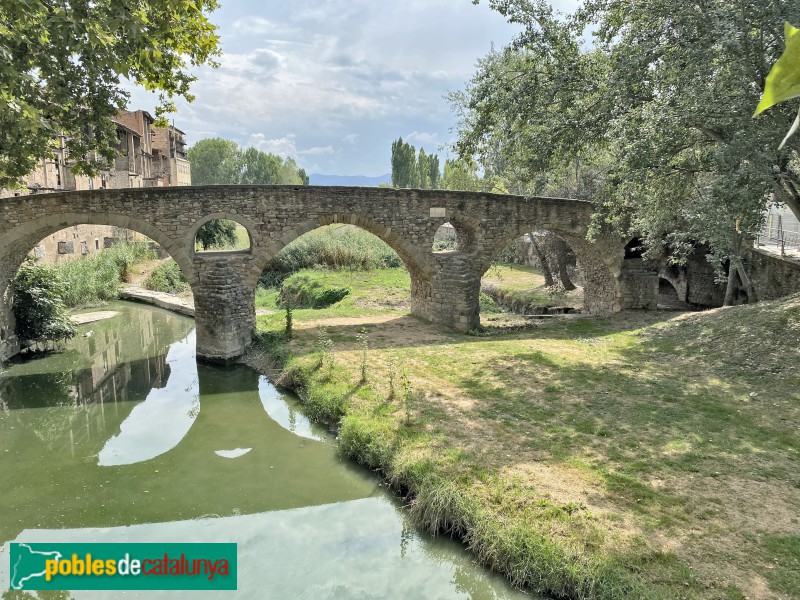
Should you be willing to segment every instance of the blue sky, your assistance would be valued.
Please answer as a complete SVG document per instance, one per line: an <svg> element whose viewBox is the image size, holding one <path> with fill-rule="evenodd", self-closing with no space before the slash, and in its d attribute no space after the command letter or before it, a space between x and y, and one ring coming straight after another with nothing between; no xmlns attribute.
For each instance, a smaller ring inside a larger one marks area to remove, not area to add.
<svg viewBox="0 0 800 600"><path fill-rule="evenodd" d="M296 159L310 173L374 176L389 172L390 144L398 135L431 153L451 140L455 119L444 96L450 91L460 90L474 71L476 60L489 52L491 45L504 46L518 30L484 4L474 5L468 0L406 0L402 2L366 0L309 0L285 3L222 0L222 7L211 16L219 28L223 55L218 69L199 68L193 90L197 100L191 104L181 102L174 123L187 133L190 145L205 137L222 137ZM141 89L134 90L129 108L153 110L154 99Z"/></svg>

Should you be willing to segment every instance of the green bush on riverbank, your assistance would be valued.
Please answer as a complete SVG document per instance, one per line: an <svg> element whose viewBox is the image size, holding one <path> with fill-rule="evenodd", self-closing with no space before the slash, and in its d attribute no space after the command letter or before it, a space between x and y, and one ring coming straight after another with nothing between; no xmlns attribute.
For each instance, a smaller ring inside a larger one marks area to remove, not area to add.
<svg viewBox="0 0 800 600"><path fill-rule="evenodd" d="M66 286L58 270L49 265L38 265L33 262L26 262L19 268L14 281L14 295L13 310L16 323L16 333L22 341L37 342L62 341L74 337L76 330L70 319L63 298L66 292Z"/></svg>
<svg viewBox="0 0 800 600"><path fill-rule="evenodd" d="M175 260L169 259L157 267L145 280L143 285L146 289L173 294L179 294L188 290L190 286Z"/></svg>

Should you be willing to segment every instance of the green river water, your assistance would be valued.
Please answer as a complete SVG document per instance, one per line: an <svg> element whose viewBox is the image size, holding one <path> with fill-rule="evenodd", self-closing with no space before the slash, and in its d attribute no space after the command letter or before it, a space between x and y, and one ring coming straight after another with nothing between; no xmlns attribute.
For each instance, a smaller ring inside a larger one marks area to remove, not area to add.
<svg viewBox="0 0 800 600"><path fill-rule="evenodd" d="M267 379L246 366L216 367L195 362L194 321L159 309L119 301L102 310L118 311L116 317L82 326L65 351L42 358L6 363L0 373L0 590L9 588L8 542L236 542L238 546L238 592L70 592L66 594L5 592L2 598L196 598L312 599L431 598L515 599L532 597L512 589L503 578L474 565L470 556L455 541L423 535L412 527L400 506L375 475L338 456L335 438L303 416L292 397L277 390Z"/></svg>

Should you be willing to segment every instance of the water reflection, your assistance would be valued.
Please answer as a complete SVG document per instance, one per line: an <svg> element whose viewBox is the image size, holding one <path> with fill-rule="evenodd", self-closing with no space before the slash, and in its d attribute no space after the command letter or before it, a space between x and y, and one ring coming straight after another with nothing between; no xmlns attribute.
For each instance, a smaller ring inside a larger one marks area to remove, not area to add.
<svg viewBox="0 0 800 600"><path fill-rule="evenodd" d="M120 426L120 433L109 439L99 453L98 464L104 466L131 464L151 459L172 449L184 438L193 424L200 410L197 364L195 358L195 334L193 330L186 338L172 344L166 356L166 364L171 368L165 381L159 378L159 385L154 385L144 401L136 405Z"/></svg>
<svg viewBox="0 0 800 600"><path fill-rule="evenodd" d="M337 456L335 441L298 411L296 405L256 372L244 366L216 367L195 363L193 321L161 310L121 303L113 307L121 316L82 328L93 330L93 336L77 338L66 353L32 361L9 364L0 377L0 489L0 541L238 541L240 561L238 598L382 598L403 597L492 599L518 597L502 580L472 566L469 557L451 542L420 537L404 520L404 515L372 474ZM0 554L0 587L8 588L7 544ZM74 598L105 598L102 592L73 592ZM198 595L147 592L145 597L193 597Z"/></svg>

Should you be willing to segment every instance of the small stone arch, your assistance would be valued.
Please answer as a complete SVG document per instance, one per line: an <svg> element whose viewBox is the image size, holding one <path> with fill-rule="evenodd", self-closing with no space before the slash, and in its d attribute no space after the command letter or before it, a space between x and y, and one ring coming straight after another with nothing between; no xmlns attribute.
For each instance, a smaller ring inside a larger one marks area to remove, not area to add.
<svg viewBox="0 0 800 600"><path fill-rule="evenodd" d="M197 253L195 250L195 242L198 230L208 222L216 220L229 220L234 221L244 227L247 232L250 244L249 248L235 251L235 252L252 254L255 245L254 234L256 230L256 226L244 217L238 214L226 212L217 212L205 216L195 222L188 230L186 236L186 247L188 255L193 258L198 257L202 258L202 254L209 254L207 253Z"/></svg>
<svg viewBox="0 0 800 600"><path fill-rule="evenodd" d="M658 283L658 306L662 308L682 308L687 306L685 302L680 298L680 292L679 290L672 280L662 276L659 276Z"/></svg>
<svg viewBox="0 0 800 600"><path fill-rule="evenodd" d="M624 259L627 260L642 259L645 251L644 245L641 239L636 236L628 241L624 248Z"/></svg>
<svg viewBox="0 0 800 600"><path fill-rule="evenodd" d="M434 231L433 239L431 241L431 247L433 252L438 252L434 248L438 236L449 228L451 231L450 235L454 235L455 247L449 250L467 253L471 252L474 246L475 232L479 224L475 223L458 213L454 213L448 218L443 218Z"/></svg>

